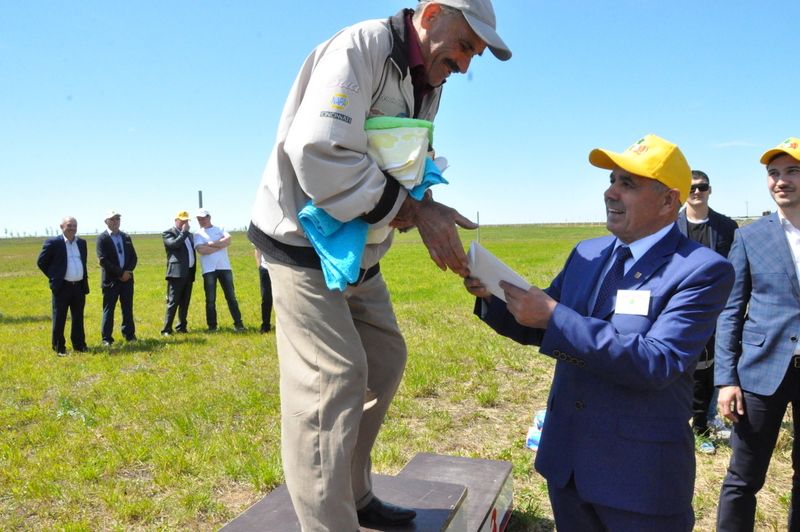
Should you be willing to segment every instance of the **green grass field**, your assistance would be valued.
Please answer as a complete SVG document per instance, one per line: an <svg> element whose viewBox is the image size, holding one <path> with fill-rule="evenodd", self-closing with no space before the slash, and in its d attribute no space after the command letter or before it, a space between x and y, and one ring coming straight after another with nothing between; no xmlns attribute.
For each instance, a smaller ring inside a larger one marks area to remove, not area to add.
<svg viewBox="0 0 800 532"><path fill-rule="evenodd" d="M139 343L118 342L109 350L100 346L101 295L92 235L87 238L90 249L90 286L85 315L89 352L58 359L50 348L50 294L46 279L34 265L43 239L0 239L0 530L215 530L281 483L278 379L274 335L258 335L260 306L257 267L245 235L236 233L230 250L238 299L249 333L235 334L221 293L217 295L221 332L205 333L203 283L195 283L189 322L190 334L165 338L159 336L164 310L164 252L159 235L133 235L139 259L134 309ZM393 475L418 451L507 460L514 464L515 510L509 530L553 530L545 481L532 470L533 453L523 446L533 413L544 407L554 362L493 333L472 315L473 301L455 275L438 271L414 232L402 235L381 264L410 353L405 377L373 452L374 470ZM546 286L559 269L576 240L606 233L602 226L502 226L481 228L481 242L535 285ZM785 530L790 486L792 437L788 420L778 442L766 486L759 497L758 530ZM713 530L719 487L731 452L723 445L714 456L698 455L695 503L698 530Z"/></svg>

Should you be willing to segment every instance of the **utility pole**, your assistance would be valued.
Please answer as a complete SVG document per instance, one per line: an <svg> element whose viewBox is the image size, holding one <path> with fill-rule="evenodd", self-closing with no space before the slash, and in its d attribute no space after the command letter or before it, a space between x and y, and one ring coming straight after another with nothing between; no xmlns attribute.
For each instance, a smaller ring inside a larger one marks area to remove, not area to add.
<svg viewBox="0 0 800 532"><path fill-rule="evenodd" d="M201 208L203 207L203 199L202 190L198 190L198 207Z"/></svg>

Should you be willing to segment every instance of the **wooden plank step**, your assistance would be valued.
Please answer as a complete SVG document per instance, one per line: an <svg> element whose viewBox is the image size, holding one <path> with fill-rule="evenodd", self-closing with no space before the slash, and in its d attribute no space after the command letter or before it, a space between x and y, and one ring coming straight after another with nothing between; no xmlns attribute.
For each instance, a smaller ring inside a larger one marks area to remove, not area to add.
<svg viewBox="0 0 800 532"><path fill-rule="evenodd" d="M398 473L397 478L410 478L433 480L465 486L468 492L463 508L466 515L466 525L463 530L471 532L495 532L505 530L513 507L513 479L511 462L460 457L425 453L419 453Z"/></svg>
<svg viewBox="0 0 800 532"><path fill-rule="evenodd" d="M466 526L465 515L461 508L467 494L465 486L443 482L416 478L408 476L402 478L382 475L373 475L373 489L376 496L392 504L415 509L418 516L410 523L401 527L392 527L379 530L437 532L444 531L464 531ZM285 484L275 489L221 529L225 532L299 532L300 528ZM362 528L361 530L378 530Z"/></svg>

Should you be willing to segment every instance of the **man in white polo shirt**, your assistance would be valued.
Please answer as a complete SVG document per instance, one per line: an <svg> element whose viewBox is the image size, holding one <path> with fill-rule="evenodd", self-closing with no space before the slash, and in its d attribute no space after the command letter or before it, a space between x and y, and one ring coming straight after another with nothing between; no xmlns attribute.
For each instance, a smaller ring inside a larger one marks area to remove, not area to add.
<svg viewBox="0 0 800 532"><path fill-rule="evenodd" d="M227 249L231 242L231 235L221 227L211 225L211 216L208 210L202 208L197 211L196 216L200 228L194 235L194 242L195 248L200 258L206 302L206 318L209 331L217 331L216 294L216 284L218 279L221 286L232 317L235 331L244 331L244 327L234 289L233 277Z"/></svg>

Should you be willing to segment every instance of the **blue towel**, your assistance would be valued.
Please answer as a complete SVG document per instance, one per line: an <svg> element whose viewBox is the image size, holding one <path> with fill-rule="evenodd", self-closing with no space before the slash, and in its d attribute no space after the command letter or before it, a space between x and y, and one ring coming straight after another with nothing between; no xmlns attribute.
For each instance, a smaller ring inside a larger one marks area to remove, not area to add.
<svg viewBox="0 0 800 532"><path fill-rule="evenodd" d="M419 201L423 198L425 192L432 186L438 184L448 184L448 182L443 176L439 169L430 157L426 157L424 175L421 182L409 191L409 195L416 200Z"/></svg>
<svg viewBox="0 0 800 532"><path fill-rule="evenodd" d="M340 222L321 209L308 202L297 215L308 239L319 256L327 287L331 290L344 291L349 283L357 282L360 272L360 266L366 242L369 225L361 219L356 219L346 222ZM446 180L431 159L426 158L425 173L422 182L409 191L409 195L418 201L422 199L427 189L436 184L447 184Z"/></svg>
<svg viewBox="0 0 800 532"><path fill-rule="evenodd" d="M344 291L349 283L355 282L359 276L360 265L366 243L368 224L362 220L355 219L345 223L338 221L310 202L299 212L298 217L307 237L320 258L321 265L326 283L329 289L334 290Z"/></svg>

